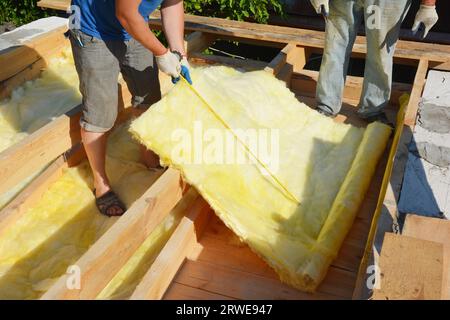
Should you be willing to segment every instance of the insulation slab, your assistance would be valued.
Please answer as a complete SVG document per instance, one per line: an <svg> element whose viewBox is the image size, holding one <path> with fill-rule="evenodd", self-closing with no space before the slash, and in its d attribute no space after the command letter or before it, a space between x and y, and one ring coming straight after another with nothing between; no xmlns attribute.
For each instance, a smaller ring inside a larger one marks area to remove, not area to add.
<svg viewBox="0 0 450 320"><path fill-rule="evenodd" d="M187 181L196 188L226 225L277 271L282 281L305 291L314 291L325 276L329 266L337 254L367 190L379 159L383 153L391 131L389 127L376 122L365 129L335 122L300 103L284 84L267 72L261 71L242 73L231 68L215 67L193 69L194 86L204 99L199 98L184 82L180 83L159 102L133 122L130 129L136 138L161 156L162 162L180 170ZM230 128L226 127L205 104L210 104ZM244 145L262 161L253 159ZM239 137L240 143L231 132Z"/></svg>

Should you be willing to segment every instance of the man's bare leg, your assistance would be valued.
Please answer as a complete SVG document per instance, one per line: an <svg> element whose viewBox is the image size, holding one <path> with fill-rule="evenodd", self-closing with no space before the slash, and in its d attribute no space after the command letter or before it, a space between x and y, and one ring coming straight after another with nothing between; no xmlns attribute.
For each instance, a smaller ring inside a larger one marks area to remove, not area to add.
<svg viewBox="0 0 450 320"><path fill-rule="evenodd" d="M97 198L103 195L108 192L111 188L109 180L107 176L105 167L106 157L106 149L107 133L103 133L91 132L87 131L82 128L81 133L82 139L90 165L92 170L94 181L94 187L96 191L96 196Z"/></svg>

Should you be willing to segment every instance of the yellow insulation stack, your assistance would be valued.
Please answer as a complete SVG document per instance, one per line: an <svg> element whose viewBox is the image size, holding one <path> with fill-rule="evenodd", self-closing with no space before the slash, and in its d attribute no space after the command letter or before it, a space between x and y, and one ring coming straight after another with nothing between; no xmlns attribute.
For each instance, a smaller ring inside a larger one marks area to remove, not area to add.
<svg viewBox="0 0 450 320"><path fill-rule="evenodd" d="M302 290L314 291L323 279L330 264L337 254L366 192L378 161L384 150L391 131L389 127L378 123L372 124L366 129L336 122L319 114L297 100L294 94L280 81L267 72L259 71L244 73L223 66L193 69L194 86L204 99L199 98L184 82L180 83L158 103L131 124L132 135L161 156L162 161L181 171L186 180L206 199L224 223L277 271L282 280ZM232 134L236 134L282 184L283 189L260 164L252 159ZM300 201L295 201L284 192L285 188ZM233 130L227 130L219 118L224 120ZM213 108L213 112L205 105L205 101Z"/></svg>

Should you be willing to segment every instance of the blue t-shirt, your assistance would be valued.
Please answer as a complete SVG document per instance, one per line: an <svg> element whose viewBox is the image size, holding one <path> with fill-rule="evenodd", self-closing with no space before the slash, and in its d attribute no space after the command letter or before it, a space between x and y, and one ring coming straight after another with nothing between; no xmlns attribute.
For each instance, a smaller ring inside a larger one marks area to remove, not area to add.
<svg viewBox="0 0 450 320"><path fill-rule="evenodd" d="M115 10L115 0L72 0L71 4L79 7L80 15L80 27L81 31L91 36L104 40L129 40L131 37L122 26L116 17ZM156 10L163 0L142 0L138 10L147 22L151 13Z"/></svg>

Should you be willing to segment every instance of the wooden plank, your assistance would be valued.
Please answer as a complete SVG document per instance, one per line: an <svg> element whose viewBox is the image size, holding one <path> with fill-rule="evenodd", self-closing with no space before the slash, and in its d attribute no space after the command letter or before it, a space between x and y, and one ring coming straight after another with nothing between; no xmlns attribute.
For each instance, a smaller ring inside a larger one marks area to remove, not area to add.
<svg viewBox="0 0 450 320"><path fill-rule="evenodd" d="M165 300L236 300L232 298L222 295L197 288L192 287L184 285L179 283L173 282L168 289L167 292L163 298Z"/></svg>
<svg viewBox="0 0 450 320"><path fill-rule="evenodd" d="M149 235L164 219L182 197L186 187L182 180L180 173L176 170L168 169L132 206L74 265L78 266L80 271L81 289L69 289L66 285L69 275L64 275L43 295L41 299L94 299L128 260Z"/></svg>
<svg viewBox="0 0 450 320"><path fill-rule="evenodd" d="M440 243L444 245L443 270L443 284L442 299L450 300L450 221L441 219L420 216L412 214L407 214L402 232L403 235L419 239Z"/></svg>
<svg viewBox="0 0 450 320"><path fill-rule="evenodd" d="M442 290L443 254L443 245L440 243L418 239L410 237L397 235L390 233L386 233L384 240L379 263L380 273L380 280L379 287L375 289L372 298L375 300L399 300L409 299L417 300L440 299Z"/></svg>
<svg viewBox="0 0 450 320"><path fill-rule="evenodd" d="M37 2L37 6L42 7L40 8L45 8L58 10L67 11L67 10L70 5L70 0L42 0Z"/></svg>
<svg viewBox="0 0 450 320"><path fill-rule="evenodd" d="M47 191L49 186L57 180L63 173L64 169L79 164L85 156L84 148L80 145L78 145L60 156L34 180L13 200L5 207L0 212L0 235L10 226L20 219L27 210L38 201L42 198L43 193Z"/></svg>
<svg viewBox="0 0 450 320"><path fill-rule="evenodd" d="M68 40L65 38L64 33L67 27L63 26L41 35L37 36L31 40L24 43L25 44L8 49L0 55L0 81L3 81L15 75L28 67L37 61L42 58L46 59L52 55L60 52L61 48L68 44Z"/></svg>
<svg viewBox="0 0 450 320"><path fill-rule="evenodd" d="M135 290L130 299L133 300L141 300L145 299L158 300L162 298L177 272L186 258L190 255L199 239L208 219L211 210L206 201L199 197L189 213L183 218L171 237Z"/></svg>
<svg viewBox="0 0 450 320"><path fill-rule="evenodd" d="M201 53L206 49L215 41L216 37L215 35L205 33L196 31L186 36L185 41L185 47L187 55L189 55L193 53Z"/></svg>
<svg viewBox="0 0 450 320"><path fill-rule="evenodd" d="M319 72L311 70L306 70L304 69L293 73L291 83L292 90L302 95L315 97L316 91L316 87L319 75ZM343 96L346 99L359 100L361 95L364 78L363 77L347 76ZM398 105L400 96L406 93L411 93L412 87L410 84L393 82L392 87L392 92L390 102L393 105Z"/></svg>
<svg viewBox="0 0 450 320"><path fill-rule="evenodd" d="M429 65L429 61L426 59L421 59L419 62L414 81L414 84L411 93L410 98L407 109L406 108L405 123L406 125L414 128L416 120L420 100L426 81L426 77Z"/></svg>
<svg viewBox="0 0 450 320"><path fill-rule="evenodd" d="M305 293L297 290L287 285L281 283L278 279L270 278L254 274L250 269L248 272L222 266L218 264L201 261L192 261L188 260L179 271L173 282L209 291L213 293L244 300L251 299L302 299L306 300L329 299L344 299L349 297L338 296L328 293L318 292L314 294ZM333 285L333 289L342 289L337 282L337 286ZM336 278L334 271L332 269L330 275ZM221 259L227 259L227 256L222 256ZM351 278L346 280L351 281Z"/></svg>

